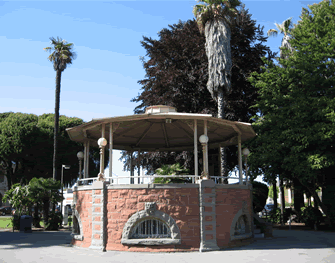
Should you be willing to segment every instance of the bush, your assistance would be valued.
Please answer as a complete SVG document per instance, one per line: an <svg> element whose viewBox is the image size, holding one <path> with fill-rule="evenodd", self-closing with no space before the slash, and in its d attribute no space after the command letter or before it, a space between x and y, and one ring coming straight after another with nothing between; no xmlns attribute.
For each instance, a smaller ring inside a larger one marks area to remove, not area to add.
<svg viewBox="0 0 335 263"><path fill-rule="evenodd" d="M279 208L275 208L277 209L274 209L269 212L269 217L267 218L271 221L270 222L277 224L281 223L281 210Z"/></svg>
<svg viewBox="0 0 335 263"><path fill-rule="evenodd" d="M321 211L317 208L310 206L306 207L304 207L300 210L302 210L301 218L303 223L307 226L314 228L314 225L318 226L316 227L320 226L323 217Z"/></svg>
<svg viewBox="0 0 335 263"><path fill-rule="evenodd" d="M14 215L11 219L14 230L20 230L20 216L18 215Z"/></svg>
<svg viewBox="0 0 335 263"><path fill-rule="evenodd" d="M261 212L263 209L266 203L266 201L268 197L268 186L265 184L260 182L254 181L255 182L252 182L253 191L252 189L253 199L253 208L255 213Z"/></svg>
<svg viewBox="0 0 335 263"><path fill-rule="evenodd" d="M48 224L46 226L46 230L58 230L62 223L63 217L61 213L59 212L50 212L49 217Z"/></svg>
<svg viewBox="0 0 335 263"><path fill-rule="evenodd" d="M285 208L283 216L283 219L284 223L288 222L288 220L289 220L291 216L296 215L296 212L291 208Z"/></svg>

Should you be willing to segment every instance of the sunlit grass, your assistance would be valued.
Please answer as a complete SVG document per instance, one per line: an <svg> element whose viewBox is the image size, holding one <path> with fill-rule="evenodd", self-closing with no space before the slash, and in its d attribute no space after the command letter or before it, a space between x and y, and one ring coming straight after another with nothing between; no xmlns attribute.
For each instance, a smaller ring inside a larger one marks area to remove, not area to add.
<svg viewBox="0 0 335 263"><path fill-rule="evenodd" d="M0 217L0 229L10 228L14 227L12 225L11 218L12 217ZM44 227L44 224L42 219L40 222L40 226L43 227ZM70 220L72 224L72 216L69 216L69 222Z"/></svg>

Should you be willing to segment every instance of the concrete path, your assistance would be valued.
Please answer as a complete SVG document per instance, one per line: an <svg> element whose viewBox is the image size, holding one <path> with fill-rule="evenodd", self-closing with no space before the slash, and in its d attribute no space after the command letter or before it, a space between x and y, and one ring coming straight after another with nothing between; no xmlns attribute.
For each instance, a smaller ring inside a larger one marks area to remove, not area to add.
<svg viewBox="0 0 335 263"><path fill-rule="evenodd" d="M69 262L92 263L101 263L110 262L117 263L121 262L142 263L176 263L189 262L194 263L199 262L203 263L226 262L240 263L241 262L261 262L300 263L309 262L313 263L326 262L335 262L335 233L318 231L274 230L274 237L267 239L258 239L252 244L242 247L218 251L202 253L198 252L178 253L155 253L133 252L120 252L110 251L104 252L70 246L71 237L69 231L57 232L42 232L24 233L0 232L0 263L52 263Z"/></svg>

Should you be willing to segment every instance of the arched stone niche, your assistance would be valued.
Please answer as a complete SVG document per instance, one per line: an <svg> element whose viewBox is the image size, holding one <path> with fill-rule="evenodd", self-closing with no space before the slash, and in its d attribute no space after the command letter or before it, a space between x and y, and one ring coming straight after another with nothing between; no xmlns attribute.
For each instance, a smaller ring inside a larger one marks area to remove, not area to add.
<svg viewBox="0 0 335 263"><path fill-rule="evenodd" d="M121 243L125 245L162 245L181 244L181 236L180 231L174 219L167 214L157 210L155 202L145 202L145 209L136 213L129 218L123 229ZM169 228L169 238L133 238L132 236L134 229L141 223L146 220L151 220L151 219L160 221Z"/></svg>
<svg viewBox="0 0 335 263"><path fill-rule="evenodd" d="M78 212L75 208L75 206L72 206L73 216L73 223L72 234L71 234L75 240L79 240L82 241L83 239L83 229L81 220L80 216Z"/></svg>
<svg viewBox="0 0 335 263"><path fill-rule="evenodd" d="M251 218L250 214L248 212L247 206L247 202L243 201L242 207L235 216L232 222L230 230L230 238L231 240L244 239L252 237Z"/></svg>

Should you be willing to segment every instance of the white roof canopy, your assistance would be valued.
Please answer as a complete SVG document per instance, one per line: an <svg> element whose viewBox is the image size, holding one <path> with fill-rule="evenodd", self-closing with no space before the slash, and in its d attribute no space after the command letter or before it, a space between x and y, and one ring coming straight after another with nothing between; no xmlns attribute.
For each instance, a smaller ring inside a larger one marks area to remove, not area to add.
<svg viewBox="0 0 335 263"><path fill-rule="evenodd" d="M194 124L196 119L197 125L198 135L197 142L204 129L204 124L207 120L208 138L208 148L217 148L221 146L237 145L237 135L240 134L242 143L256 136L251 124L231 121L215 118L210 115L206 114L177 113L174 108L166 106L153 106L147 108L146 113L127 116L95 119L91 121L75 127L66 129L71 140L83 143L90 141L90 145L98 147L97 141L102 135L102 127L104 127L106 140L108 139L111 125L113 128L113 149L132 151L173 151L194 150Z"/></svg>

